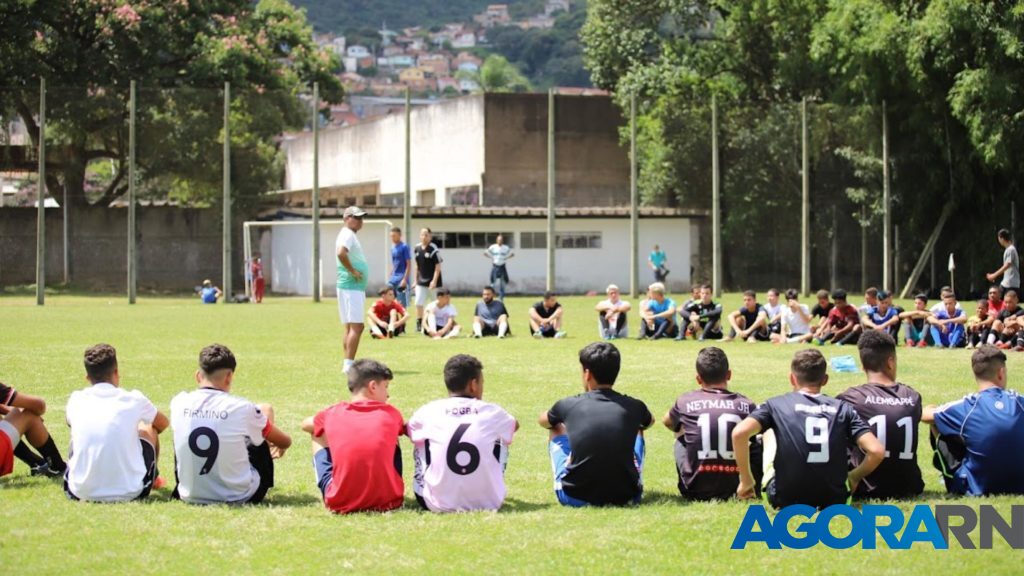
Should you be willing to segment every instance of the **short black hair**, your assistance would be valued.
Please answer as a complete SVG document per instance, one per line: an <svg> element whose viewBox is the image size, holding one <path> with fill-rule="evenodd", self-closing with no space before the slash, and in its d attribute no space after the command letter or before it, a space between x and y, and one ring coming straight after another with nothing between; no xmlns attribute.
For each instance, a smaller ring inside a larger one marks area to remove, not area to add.
<svg viewBox="0 0 1024 576"><path fill-rule="evenodd" d="M1005 241L1011 241L1011 235L1009 229L1001 228L997 233L997 237Z"/></svg>
<svg viewBox="0 0 1024 576"><path fill-rule="evenodd" d="M822 299L822 298L826 299L830 298L830 294L828 290L822 289L817 291L816 296L818 299Z"/></svg>
<svg viewBox="0 0 1024 576"><path fill-rule="evenodd" d="M927 295L923 293L918 293L920 294L915 295L914 300L919 300L926 304L927 304L928 300L928 299Z"/></svg>
<svg viewBox="0 0 1024 576"><path fill-rule="evenodd" d="M1007 357L1003 351L994 346L988 345L983 345L976 349L971 358L972 370L976 379L992 381L997 376L999 369L1006 365Z"/></svg>
<svg viewBox="0 0 1024 576"><path fill-rule="evenodd" d="M370 382L374 380L381 381L383 380L388 381L393 380L393 373L387 366L380 362L370 359L358 359L350 366L348 374L348 387L351 393L357 392L366 388Z"/></svg>
<svg viewBox="0 0 1024 576"><path fill-rule="evenodd" d="M396 232L400 234L402 234L402 230L401 228L397 226L393 226L392 228L391 226L390 232Z"/></svg>
<svg viewBox="0 0 1024 576"><path fill-rule="evenodd" d="M879 372L883 371L889 358L896 356L896 342L888 333L876 330L866 330L861 334L857 345L862 365L866 371Z"/></svg>
<svg viewBox="0 0 1024 576"><path fill-rule="evenodd" d="M444 287L442 287L437 289L436 295L437 297L444 296L450 296L451 293L449 288Z"/></svg>
<svg viewBox="0 0 1024 576"><path fill-rule="evenodd" d="M116 371L118 366L116 351L111 345L101 343L88 348L84 354L84 364L88 377L93 383L108 382Z"/></svg>
<svg viewBox="0 0 1024 576"><path fill-rule="evenodd" d="M870 287L865 290L865 294L866 296L877 297L879 291L877 287Z"/></svg>
<svg viewBox="0 0 1024 576"><path fill-rule="evenodd" d="M209 376L218 371L225 369L234 371L237 365L236 358L229 348L221 344L213 344L203 348L199 355L199 366L203 373Z"/></svg>
<svg viewBox="0 0 1024 576"><path fill-rule="evenodd" d="M1012 293L1019 301L1019 294L1017 290L1013 288L1009 288L1007 289L1006 289L1002 296L1003 300Z"/></svg>
<svg viewBox="0 0 1024 576"><path fill-rule="evenodd" d="M743 292L743 296L748 296L752 298L756 299L756 292L752 290L746 290Z"/></svg>
<svg viewBox="0 0 1024 576"><path fill-rule="evenodd" d="M610 386L614 384L620 370L621 362L621 356L619 350L609 342L593 342L579 351L579 359L582 367L591 372L598 384Z"/></svg>
<svg viewBox="0 0 1024 576"><path fill-rule="evenodd" d="M483 291L491 291L492 293L495 292L495 291L492 285L485 285L482 290Z"/></svg>
<svg viewBox="0 0 1024 576"><path fill-rule="evenodd" d="M549 300L549 299L558 297L558 293L554 291L546 291L543 296L544 301L545 300Z"/></svg>
<svg viewBox="0 0 1024 576"><path fill-rule="evenodd" d="M827 363L820 351L813 349L806 349L797 352L794 356L791 365L791 371L795 376L797 381L801 384L817 386L822 384L825 379L827 371Z"/></svg>
<svg viewBox="0 0 1024 576"><path fill-rule="evenodd" d="M696 360L696 371L704 383L711 385L726 383L729 369L729 362L726 354L722 349L712 346L703 348L699 351Z"/></svg>
<svg viewBox="0 0 1024 576"><path fill-rule="evenodd" d="M393 289L390 285L386 285L381 287L378 291L378 295L380 296L384 296L387 292L392 291L393 291Z"/></svg>
<svg viewBox="0 0 1024 576"><path fill-rule="evenodd" d="M780 291L778 289L774 288L769 288L767 292L767 294L771 294L780 295Z"/></svg>
<svg viewBox="0 0 1024 576"><path fill-rule="evenodd" d="M797 300L799 295L799 291L795 289L791 288L786 290L785 296L787 300Z"/></svg>
<svg viewBox="0 0 1024 576"><path fill-rule="evenodd" d="M468 387L471 380L480 378L482 374L483 366L481 362L476 358L470 355L464 354L458 354L450 358L446 363L444 367L444 379L446 387L449 392L456 393L465 391Z"/></svg>
<svg viewBox="0 0 1024 576"><path fill-rule="evenodd" d="M847 300L847 292L843 289L835 289L831 295L833 300Z"/></svg>

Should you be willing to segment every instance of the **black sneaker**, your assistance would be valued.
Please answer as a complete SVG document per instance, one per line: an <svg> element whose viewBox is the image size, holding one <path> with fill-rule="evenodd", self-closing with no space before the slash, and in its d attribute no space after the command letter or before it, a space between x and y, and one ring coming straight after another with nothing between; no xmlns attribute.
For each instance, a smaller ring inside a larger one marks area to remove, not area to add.
<svg viewBox="0 0 1024 576"><path fill-rule="evenodd" d="M30 476L43 476L51 478L59 478L63 476L66 469L60 469L52 468L49 463L43 463L30 469Z"/></svg>

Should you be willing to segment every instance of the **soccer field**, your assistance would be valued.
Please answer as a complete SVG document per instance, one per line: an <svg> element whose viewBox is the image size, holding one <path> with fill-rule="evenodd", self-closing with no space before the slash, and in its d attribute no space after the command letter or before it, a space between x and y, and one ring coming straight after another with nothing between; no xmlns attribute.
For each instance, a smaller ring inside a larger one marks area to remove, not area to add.
<svg viewBox="0 0 1024 576"><path fill-rule="evenodd" d="M161 472L172 484L143 503L108 505L67 502L57 482L31 476L19 461L13 475L0 479L0 563L4 573L127 574L301 574L341 568L361 573L711 573L1020 574L1023 557L996 536L994 551L962 550L953 541L949 552L916 546L911 550L767 550L758 543L741 552L729 550L747 503L686 503L678 496L672 450L673 436L659 421L680 392L693 388L697 342L619 340L624 365L615 389L645 401L659 423L648 432L644 504L627 509L567 509L556 504L544 431L536 423L537 415L561 398L581 391L577 350L596 338L595 298L565 298L568 339L537 341L527 335L525 310L534 299L508 298L515 338L436 341L410 335L388 342L363 339L359 356L380 359L395 371L390 400L407 418L422 404L446 394L440 371L448 356L461 352L475 355L484 363L485 399L500 404L519 419L522 426L512 446L507 474L508 498L501 512L439 515L419 511L411 492L412 446L403 439L406 508L387 514L332 515L324 509L314 482L309 438L298 429L302 419L348 395L341 373L340 328L333 299L317 305L304 300L271 298L262 305L202 306L194 299L146 299L131 307L120 297L53 296L42 309L27 297L0 297L0 380L48 400L47 422L65 457L69 437L63 409L71 391L86 386L81 356L86 346L104 341L117 347L123 387L142 390L165 414L173 394L193 387L199 348L216 341L231 346L239 362L233 393L275 405L278 426L293 435L294 446L276 466L276 484L265 505L243 508L189 506L169 499L174 477L170 430L162 436ZM926 404L952 400L974 390L967 351L899 349L899 379L919 389ZM758 401L789 390L787 373L794 346L727 343L733 373L732 388ZM923 501L900 504L908 512L913 504L946 502L923 427L919 461L928 483ZM833 374L825 391L833 395L863 381L863 374ZM1024 388L1024 353L1009 353L1010 387ZM964 501L996 504L1007 518L1010 505L1023 499L1005 497ZM468 322L472 299L455 298L462 322ZM825 356L856 355L854 347L825 347ZM738 294L726 298L727 310L739 305Z"/></svg>

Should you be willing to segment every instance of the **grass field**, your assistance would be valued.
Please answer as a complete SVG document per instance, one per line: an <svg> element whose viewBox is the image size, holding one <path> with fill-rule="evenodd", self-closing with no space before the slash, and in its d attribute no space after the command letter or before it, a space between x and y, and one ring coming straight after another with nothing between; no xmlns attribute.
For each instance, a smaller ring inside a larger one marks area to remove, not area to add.
<svg viewBox="0 0 1024 576"><path fill-rule="evenodd" d="M240 361L234 391L253 400L275 404L279 426L292 434L296 444L277 465L277 484L266 505L246 508L194 507L170 500L170 486L144 503L101 505L68 502L56 482L31 477L19 461L13 475L0 479L0 568L11 574L20 563L30 573L101 574L210 573L295 574L340 569L364 573L714 573L1019 574L1023 557L996 537L996 551L912 549L908 551L827 549L768 551L758 546L741 552L728 549L748 505L736 502L689 504L678 497L672 450L673 435L658 424L647 436L644 503L639 508L571 510L560 507L553 498L545 432L535 424L538 414L558 399L581 391L576 351L597 337L592 298L566 298L568 339L538 342L526 336L525 308L532 300L509 298L516 336L510 339L433 341L409 336L393 341L363 341L359 356L381 359L395 371L391 400L407 418L421 405L445 393L440 371L447 357L460 351L478 356L485 366L485 398L506 408L521 421L507 472L508 498L501 512L441 516L420 512L411 496L411 445L403 443L407 484L405 509L387 514L332 515L322 507L312 474L309 441L298 428L301 419L348 395L340 373L340 328L333 299L318 305L301 300L271 298L262 305L201 306L192 299L144 299L136 306L125 305L123 297L53 296L42 309L26 296L0 297L0 380L49 401L49 427L65 454L69 436L62 413L70 392L86 385L80 356L88 345L103 341L118 348L123 387L141 390L165 412L174 393L193 387L198 350L213 341L229 345ZM698 343L619 341L624 366L616 389L645 401L659 421L679 393L694 386L693 365ZM968 351L899 350L900 379L916 387L930 404L953 399L973 390ZM732 360L732 387L757 401L787 391L788 364L795 347L732 343L723 345ZM926 504L945 500L926 440L918 456L927 481ZM834 374L826 390L832 394L863 381L863 374ZM173 479L173 458L168 430L160 463L164 476ZM1020 386L1024 354L1010 354L1010 381ZM971 500L996 504L1005 512L1022 498ZM853 348L822 348L827 356L856 354ZM463 318L471 309L470 299L454 300ZM725 299L729 310L739 304L738 295Z"/></svg>

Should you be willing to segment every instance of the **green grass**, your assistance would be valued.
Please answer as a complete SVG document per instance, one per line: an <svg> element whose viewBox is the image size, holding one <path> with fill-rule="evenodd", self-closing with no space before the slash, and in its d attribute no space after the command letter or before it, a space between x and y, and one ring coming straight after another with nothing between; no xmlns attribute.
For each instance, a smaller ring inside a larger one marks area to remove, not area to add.
<svg viewBox="0 0 1024 576"><path fill-rule="evenodd" d="M485 398L506 408L521 421L507 472L508 499L501 512L436 516L418 511L408 482L412 468L410 444L403 443L407 481L405 509L387 514L331 515L321 506L310 461L310 444L298 428L301 419L346 396L340 372L340 329L333 300L318 305L302 300L271 298L262 305L202 306L192 299L144 299L136 306L125 305L123 297L55 296L39 309L30 296L0 296L0 380L49 400L47 420L59 446L65 451L69 436L62 413L70 392L86 385L80 357L87 346L102 341L117 346L123 387L140 389L164 411L177 391L192 388L199 348L214 341L230 345L240 361L234 392L276 406L278 422L297 442L277 467L277 483L267 505L247 508L193 507L169 500L169 489L157 492L148 502L114 506L66 502L58 483L31 477L19 462L13 475L0 479L0 567L22 564L35 573L248 573L271 574L313 573L336 568L379 573L750 573L1019 573L1021 558L997 537L995 551L934 551L930 548L865 551L729 549L747 505L740 503L686 503L677 496L671 434L659 425L648 433L645 502L640 508L571 510L558 506L552 492L545 431L536 425L537 416L559 398L581 391L576 351L597 336L591 298L566 298L568 339L538 342L526 336L524 308L533 300L509 298L516 334L512 339L433 341L413 336L385 342L364 339L359 356L382 360L395 371L391 400L407 418L417 407L444 394L441 370L446 358L459 351L477 355L485 365ZM679 393L694 386L693 365L697 343L618 341L625 362L616 388L645 401L659 420ZM967 351L899 350L900 379L916 387L930 404L954 399L973 390ZM795 347L732 343L723 345L732 360L733 388L759 401L788 390L787 366ZM945 501L926 441L918 457L927 480L926 504ZM863 380L863 374L833 374L826 391L834 394ZM160 464L164 475L173 479L173 458L167 432ZM1004 512L1021 498L970 499L969 504L994 503ZM1024 368L1024 354L1010 354L1011 384ZM827 356L856 353L852 348L823 348ZM471 309L470 299L455 299L463 318ZM738 305L738 295L727 297L728 309Z"/></svg>

